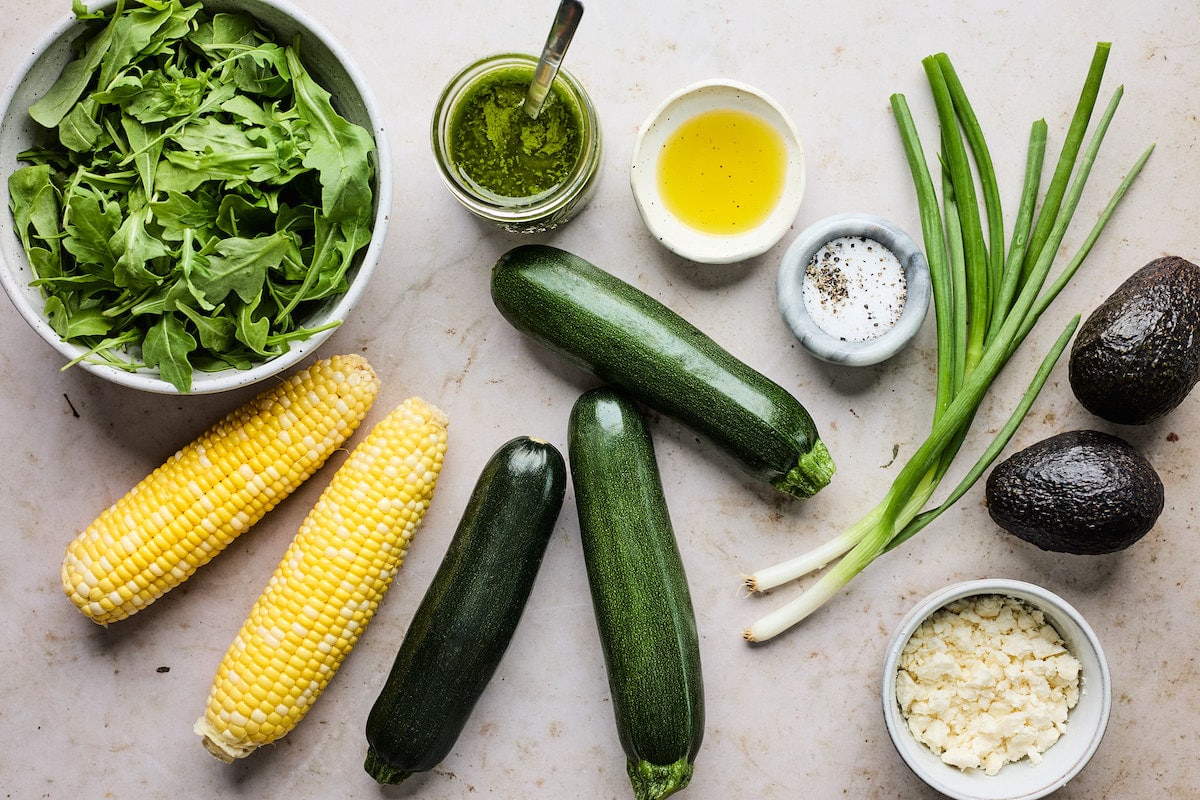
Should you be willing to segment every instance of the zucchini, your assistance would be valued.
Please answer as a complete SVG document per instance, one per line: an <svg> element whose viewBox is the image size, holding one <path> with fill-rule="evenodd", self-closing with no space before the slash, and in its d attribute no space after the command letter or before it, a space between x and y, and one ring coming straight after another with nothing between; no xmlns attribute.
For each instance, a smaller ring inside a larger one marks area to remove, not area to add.
<svg viewBox="0 0 1200 800"><path fill-rule="evenodd" d="M548 245L521 245L500 256L491 273L491 295L499 311L515 327L606 382L624 390L635 399L693 429L727 452L750 474L791 495L806 499L829 483L835 467L809 413L791 393L729 353L701 331L652 297L574 254Z"/></svg>
<svg viewBox="0 0 1200 800"><path fill-rule="evenodd" d="M368 748L364 769L380 784L397 784L413 773L429 770L442 761L456 742L476 702L495 671L513 635L529 595L564 499L567 472L563 457L553 444L520 436L501 446L487 463L476 484L449 547L412 620L383 687L368 715L366 730Z"/></svg>
<svg viewBox="0 0 1200 800"><path fill-rule="evenodd" d="M583 394L572 409L568 431L568 457L578 512L582 548L608 677L619 739L627 758L627 768L636 800L659 800L688 785L704 731L704 699L697 629L685 572L674 535L647 426L634 403L610 387L599 387Z"/></svg>

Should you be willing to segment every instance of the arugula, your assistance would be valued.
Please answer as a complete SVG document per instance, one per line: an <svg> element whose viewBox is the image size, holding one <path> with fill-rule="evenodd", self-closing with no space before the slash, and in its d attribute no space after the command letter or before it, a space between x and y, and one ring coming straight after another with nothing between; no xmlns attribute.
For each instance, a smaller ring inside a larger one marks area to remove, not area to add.
<svg viewBox="0 0 1200 800"><path fill-rule="evenodd" d="M207 13L202 4L174 0L119 0L109 13L88 10L82 0L72 0L74 14L91 27L76 45L78 56L28 112L46 131L45 143L20 154L21 166L8 179L9 205L55 332L87 351L80 359L129 369L152 368L182 392L189 392L195 370L244 369L285 352L289 344L337 324L305 329L303 319L318 303L345 292L355 259L371 238L374 140L369 132L338 115L327 92L304 68L298 42L278 43L246 13Z"/></svg>

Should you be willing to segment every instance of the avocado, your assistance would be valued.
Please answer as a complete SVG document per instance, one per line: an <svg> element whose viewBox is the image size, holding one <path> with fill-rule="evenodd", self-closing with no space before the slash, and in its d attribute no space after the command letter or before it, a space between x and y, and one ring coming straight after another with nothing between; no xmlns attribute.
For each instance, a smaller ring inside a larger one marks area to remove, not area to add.
<svg viewBox="0 0 1200 800"><path fill-rule="evenodd" d="M1130 276L1084 321L1072 346L1069 361L1069 382L1076 397L1087 410L1103 419L1117 424L1142 425L1161 418L1181 404L1200 378L1200 267L1182 258L1169 256L1154 260Z"/></svg>
<svg viewBox="0 0 1200 800"><path fill-rule="evenodd" d="M1136 448L1118 437L1091 429L1060 433L1012 455L993 469L986 482L985 499L991 518L1004 530L1045 550L1077 554L1104 554L1128 548L1152 529L1164 506L1164 485L1150 462Z"/></svg>

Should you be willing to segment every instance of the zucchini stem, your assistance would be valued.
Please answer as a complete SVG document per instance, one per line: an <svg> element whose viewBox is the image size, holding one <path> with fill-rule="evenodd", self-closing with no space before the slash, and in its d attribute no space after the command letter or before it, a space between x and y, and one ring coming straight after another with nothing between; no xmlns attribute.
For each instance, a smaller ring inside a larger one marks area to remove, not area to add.
<svg viewBox="0 0 1200 800"><path fill-rule="evenodd" d="M777 489L802 499L810 498L829 483L837 468L824 442L817 438L811 448L800 456L796 465L784 476L772 483Z"/></svg>
<svg viewBox="0 0 1200 800"><path fill-rule="evenodd" d="M693 765L685 758L668 765L654 765L645 760L635 761L631 759L627 763L627 771L631 781L635 800L661 800L685 788L690 782L694 769Z"/></svg>
<svg viewBox="0 0 1200 800"><path fill-rule="evenodd" d="M364 762L364 769L370 775L381 785L395 785L401 783L412 775L412 771L394 768L372 748L369 746Z"/></svg>

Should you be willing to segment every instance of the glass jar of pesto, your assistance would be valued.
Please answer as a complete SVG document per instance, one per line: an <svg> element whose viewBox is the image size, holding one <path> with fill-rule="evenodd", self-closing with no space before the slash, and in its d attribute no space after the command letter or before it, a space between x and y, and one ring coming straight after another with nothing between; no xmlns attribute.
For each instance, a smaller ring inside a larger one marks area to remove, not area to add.
<svg viewBox="0 0 1200 800"><path fill-rule="evenodd" d="M546 232L574 217L589 201L598 177L602 151L601 132L593 104L580 83L565 68L560 70L536 120L521 108L537 64L535 56L517 53L502 53L483 58L462 70L445 88L435 109L431 132L433 150L444 182L458 201L477 216L516 233Z"/></svg>

